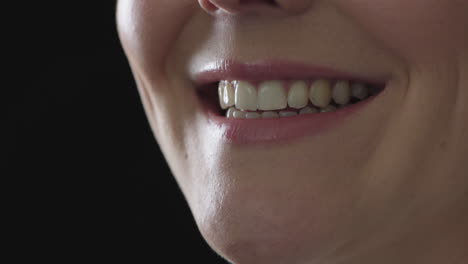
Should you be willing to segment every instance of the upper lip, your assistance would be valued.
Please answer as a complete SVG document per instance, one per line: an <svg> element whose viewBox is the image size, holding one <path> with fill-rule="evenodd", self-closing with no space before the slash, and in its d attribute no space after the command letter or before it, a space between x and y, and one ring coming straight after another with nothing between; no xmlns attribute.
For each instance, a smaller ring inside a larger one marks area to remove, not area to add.
<svg viewBox="0 0 468 264"><path fill-rule="evenodd" d="M306 79L316 79L320 78L361 82L369 84L381 85L388 81L384 78L380 77L365 76L365 74L353 73L342 71L335 69L321 66L308 64L301 62L289 61L269 60L249 62L241 62L233 60L219 60L204 64L203 66L193 70L190 74L195 86L200 89L210 84L224 80L241 80L252 81L273 80Z"/></svg>

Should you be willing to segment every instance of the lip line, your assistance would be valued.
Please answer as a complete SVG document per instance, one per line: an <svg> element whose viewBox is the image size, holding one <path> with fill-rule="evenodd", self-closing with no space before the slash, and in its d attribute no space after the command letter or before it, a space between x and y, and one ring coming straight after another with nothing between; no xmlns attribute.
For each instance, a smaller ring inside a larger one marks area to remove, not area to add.
<svg viewBox="0 0 468 264"><path fill-rule="evenodd" d="M242 80L251 81L274 80L284 80L303 79L310 80L322 78L329 79L354 81L373 85L384 86L388 81L389 77L371 77L359 75L360 74L350 73L321 66L308 64L302 62L279 60L265 60L242 63L234 60L219 60L205 64L203 67L191 71L191 76L194 84L197 89L203 89L207 84L211 84L223 80Z"/></svg>

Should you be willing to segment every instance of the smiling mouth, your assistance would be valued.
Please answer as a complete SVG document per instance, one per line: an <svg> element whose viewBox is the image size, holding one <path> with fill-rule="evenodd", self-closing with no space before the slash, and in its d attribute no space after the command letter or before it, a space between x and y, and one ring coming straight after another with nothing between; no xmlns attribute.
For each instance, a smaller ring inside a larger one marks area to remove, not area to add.
<svg viewBox="0 0 468 264"><path fill-rule="evenodd" d="M195 73L194 78L201 104L207 114L211 131L218 131L225 138L231 141L244 142L280 140L323 131L334 125L339 124L347 117L360 110L385 90L387 81L383 78L361 77L332 70L298 63L284 62L263 62L248 64L223 61L210 65Z"/></svg>

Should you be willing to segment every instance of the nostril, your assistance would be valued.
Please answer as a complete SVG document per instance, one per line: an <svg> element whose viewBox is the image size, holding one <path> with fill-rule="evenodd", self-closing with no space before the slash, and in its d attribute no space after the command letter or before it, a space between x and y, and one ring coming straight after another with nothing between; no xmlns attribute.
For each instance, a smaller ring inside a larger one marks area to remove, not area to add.
<svg viewBox="0 0 468 264"><path fill-rule="evenodd" d="M219 8L213 4L210 0L199 0L199 3L202 8L208 12L213 12L217 10Z"/></svg>
<svg viewBox="0 0 468 264"><path fill-rule="evenodd" d="M267 0L268 3L272 5L277 5L277 2L274 0Z"/></svg>
<svg viewBox="0 0 468 264"><path fill-rule="evenodd" d="M270 5L274 6L278 5L276 1L274 0L266 0L266 3Z"/></svg>

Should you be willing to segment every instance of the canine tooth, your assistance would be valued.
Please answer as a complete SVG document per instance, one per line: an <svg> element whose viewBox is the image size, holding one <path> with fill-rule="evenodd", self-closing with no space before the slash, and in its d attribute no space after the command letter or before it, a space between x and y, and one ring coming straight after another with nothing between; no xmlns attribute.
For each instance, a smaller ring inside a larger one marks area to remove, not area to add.
<svg viewBox="0 0 468 264"><path fill-rule="evenodd" d="M328 105L328 106L320 110L322 111L320 111L321 113L328 112L333 112L337 110L337 108L336 107L332 105Z"/></svg>
<svg viewBox="0 0 468 264"><path fill-rule="evenodd" d="M231 107L227 110L226 115L226 117L229 118L233 118L234 116L234 112L236 111L235 108Z"/></svg>
<svg viewBox="0 0 468 264"><path fill-rule="evenodd" d="M302 109L301 109L299 113L301 115L305 114L309 114L318 113L318 110L315 108L310 107L306 107Z"/></svg>
<svg viewBox="0 0 468 264"><path fill-rule="evenodd" d="M351 89L349 83L346 81L339 81L334 85L332 94L333 99L337 104L341 105L345 105L349 103L351 96Z"/></svg>
<svg viewBox="0 0 468 264"><path fill-rule="evenodd" d="M234 88L231 82L226 81L224 80L225 81L220 81L218 88L219 97L220 103L222 109L226 109L234 105L234 95Z"/></svg>
<svg viewBox="0 0 468 264"><path fill-rule="evenodd" d="M368 94L368 87L365 85L361 83L353 83L351 87L352 91L352 95L357 98L361 100L367 98Z"/></svg>
<svg viewBox="0 0 468 264"><path fill-rule="evenodd" d="M288 105L293 108L299 109L305 107L308 103L308 92L307 85L305 81L294 81L296 82L292 83L288 93Z"/></svg>
<svg viewBox="0 0 468 264"><path fill-rule="evenodd" d="M260 113L256 112L248 112L245 114L245 118L248 119L257 119L261 118L261 117Z"/></svg>
<svg viewBox="0 0 468 264"><path fill-rule="evenodd" d="M297 112L289 111L280 111L279 114L280 117L286 117L297 116Z"/></svg>
<svg viewBox="0 0 468 264"><path fill-rule="evenodd" d="M257 110L257 91L255 87L251 84L245 81L236 81L235 84L235 105L237 109L247 110L251 110L253 111Z"/></svg>
<svg viewBox="0 0 468 264"><path fill-rule="evenodd" d="M264 112L262 113L262 117L263 119L274 118L278 118L279 116L280 115L276 112Z"/></svg>
<svg viewBox="0 0 468 264"><path fill-rule="evenodd" d="M282 83L279 81L265 81L259 84L258 99L258 109L263 110L276 110L283 109L287 107L287 100L285 90Z"/></svg>
<svg viewBox="0 0 468 264"><path fill-rule="evenodd" d="M316 106L323 108L327 106L331 102L332 94L331 86L330 81L326 80L318 80L312 83L310 90L309 97L312 103Z"/></svg>
<svg viewBox="0 0 468 264"><path fill-rule="evenodd" d="M244 119L246 115L246 113L242 111L237 111L237 110L233 112L233 117L235 118Z"/></svg>

